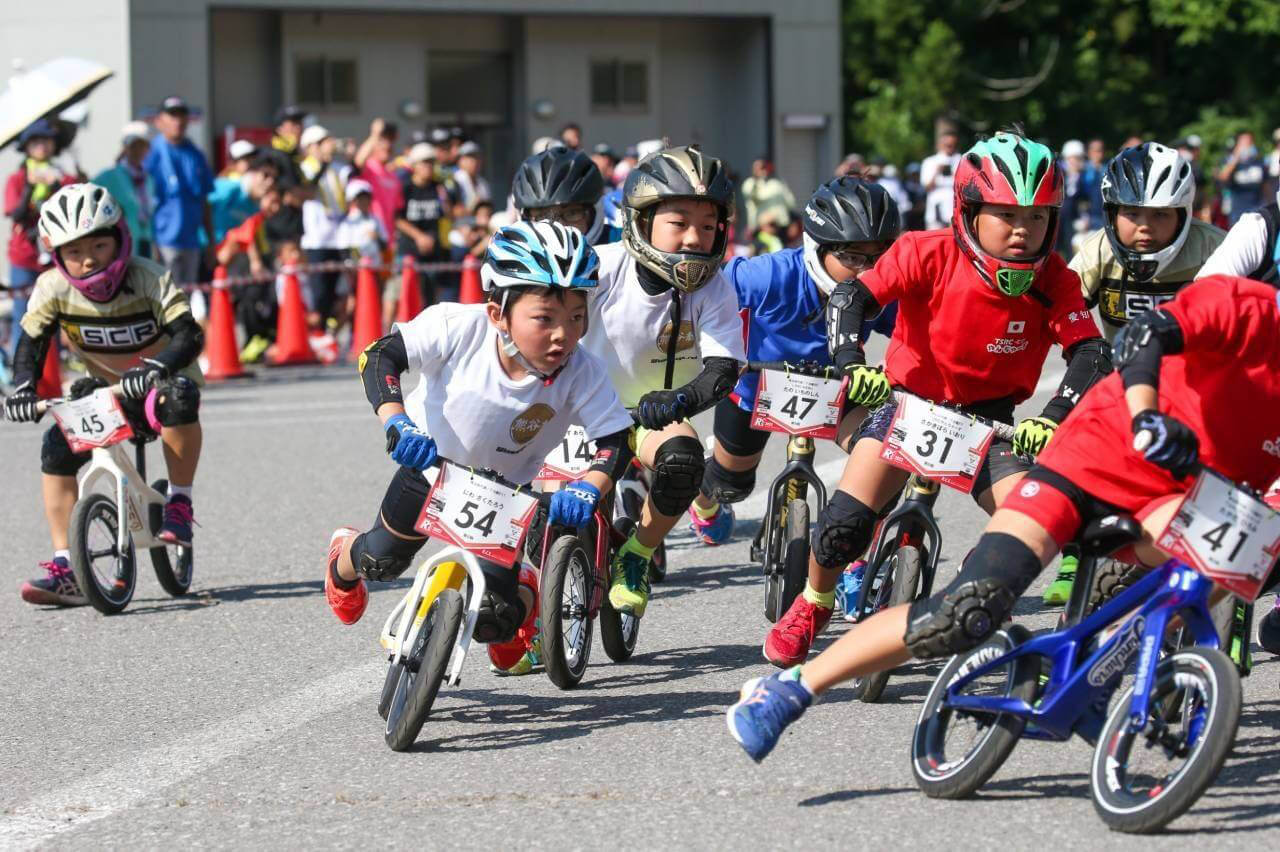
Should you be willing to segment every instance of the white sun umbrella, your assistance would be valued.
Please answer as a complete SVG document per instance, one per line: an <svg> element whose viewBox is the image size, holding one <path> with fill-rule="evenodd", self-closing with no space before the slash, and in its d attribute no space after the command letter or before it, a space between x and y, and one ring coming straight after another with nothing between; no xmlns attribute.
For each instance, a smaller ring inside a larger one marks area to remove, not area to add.
<svg viewBox="0 0 1280 852"><path fill-rule="evenodd" d="M0 147L8 145L31 123L44 116L61 111L87 96L95 87L113 75L113 71L100 63L72 57L64 57L49 61L14 76L0 96Z"/></svg>

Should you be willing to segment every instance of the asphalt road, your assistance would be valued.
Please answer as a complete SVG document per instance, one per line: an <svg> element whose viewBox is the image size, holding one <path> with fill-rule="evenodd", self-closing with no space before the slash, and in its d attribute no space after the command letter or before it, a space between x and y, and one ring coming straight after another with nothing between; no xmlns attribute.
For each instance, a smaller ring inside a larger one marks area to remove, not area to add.
<svg viewBox="0 0 1280 852"><path fill-rule="evenodd" d="M580 689L559 692L544 675L500 679L489 674L483 648L469 655L460 688L444 688L413 752L396 755L384 745L376 704L385 664L376 634L405 583L375 591L366 619L352 628L339 625L325 606L321 582L328 533L339 524L368 525L393 469L352 370L345 368L211 388L202 408L207 440L197 483L197 574L190 596L167 598L145 566L134 603L121 616L28 607L15 589L49 551L39 494L39 428L0 423L0 480L6 484L0 531L9 548L7 593L0 596L0 847L120 847L455 847L658 848L794 847L825 843L878 848L910 842L964 849L1147 845L1151 842L1109 834L1096 817L1086 789L1089 746L1024 742L979 797L965 802L931 801L916 791L908 763L909 734L936 666L913 666L892 680L880 705L861 705L837 688L809 711L762 766L753 765L726 733L723 714L744 679L770 670L759 652L766 628L761 580L747 561L747 543L762 511L762 499L747 503L733 544L705 549L681 528L669 539L672 567L644 619L637 654L627 665L611 664L598 646ZM1162 842L1176 847L1261 848L1280 839L1280 706L1275 659L1259 651L1234 754L1216 784ZM938 504L947 549L941 574L948 579L981 530L984 515L965 497L948 493ZM1034 630L1052 623L1038 602L1046 575L1019 604L1022 619ZM772 441L761 482L781 466L782 440ZM824 445L818 460L834 481L837 451Z"/></svg>

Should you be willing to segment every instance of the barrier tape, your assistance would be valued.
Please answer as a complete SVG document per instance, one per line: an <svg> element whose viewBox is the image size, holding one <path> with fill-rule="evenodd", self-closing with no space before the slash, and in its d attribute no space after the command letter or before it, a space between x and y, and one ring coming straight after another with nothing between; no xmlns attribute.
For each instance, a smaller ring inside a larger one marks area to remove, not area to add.
<svg viewBox="0 0 1280 852"><path fill-rule="evenodd" d="M390 277L402 274L407 265L403 257L388 264L373 264L357 260L329 261L291 265L258 274L230 276L212 281L183 283L177 286L187 293L198 291L208 293L219 287L228 288L274 282L279 276L292 274L300 276L316 272L343 272L356 273L362 269L371 269L376 273ZM411 265L420 273L452 272L461 273L468 265L464 262L433 261L429 262L415 262Z"/></svg>

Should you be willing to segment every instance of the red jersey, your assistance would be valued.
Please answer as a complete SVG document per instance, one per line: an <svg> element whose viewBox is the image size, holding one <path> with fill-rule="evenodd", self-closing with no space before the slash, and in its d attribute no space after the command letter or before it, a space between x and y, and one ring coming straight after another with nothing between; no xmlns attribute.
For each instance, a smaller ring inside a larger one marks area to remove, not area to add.
<svg viewBox="0 0 1280 852"><path fill-rule="evenodd" d="M896 328L886 353L885 370L891 382L932 401L966 405L1010 396L1018 403L1032 396L1052 344L1065 347L1101 335L1083 300L1078 276L1054 253L1048 257L1033 286L1049 303L1047 307L1031 293L1018 298L1006 297L984 282L959 248L950 229L904 233L860 280L882 306L896 299L900 304Z"/></svg>
<svg viewBox="0 0 1280 852"><path fill-rule="evenodd" d="M1159 382L1159 409L1186 424L1199 437L1201 461L1238 482L1265 490L1280 474L1280 295L1272 286L1233 276L1215 275L1191 283L1160 308L1177 318L1185 340L1183 352L1162 357ZM1037 459L1039 463L1059 473L1095 497L1125 508L1137 497L1179 493L1187 487L1132 449L1131 421L1120 376L1114 373L1087 392Z"/></svg>

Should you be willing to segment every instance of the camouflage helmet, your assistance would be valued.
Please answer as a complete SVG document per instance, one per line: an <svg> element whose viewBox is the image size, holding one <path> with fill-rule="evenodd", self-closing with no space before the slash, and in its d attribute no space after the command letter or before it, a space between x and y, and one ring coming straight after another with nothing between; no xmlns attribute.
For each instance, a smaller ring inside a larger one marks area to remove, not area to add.
<svg viewBox="0 0 1280 852"><path fill-rule="evenodd" d="M695 291L710 281L723 259L728 242L728 226L734 215L734 189L723 163L718 159L706 156L695 146L681 146L662 149L647 156L628 173L623 190L625 219L622 240L627 251L641 264L677 289L687 293ZM649 237L654 212L659 203L681 198L712 202L719 210L717 233L710 253L658 251L652 244Z"/></svg>

